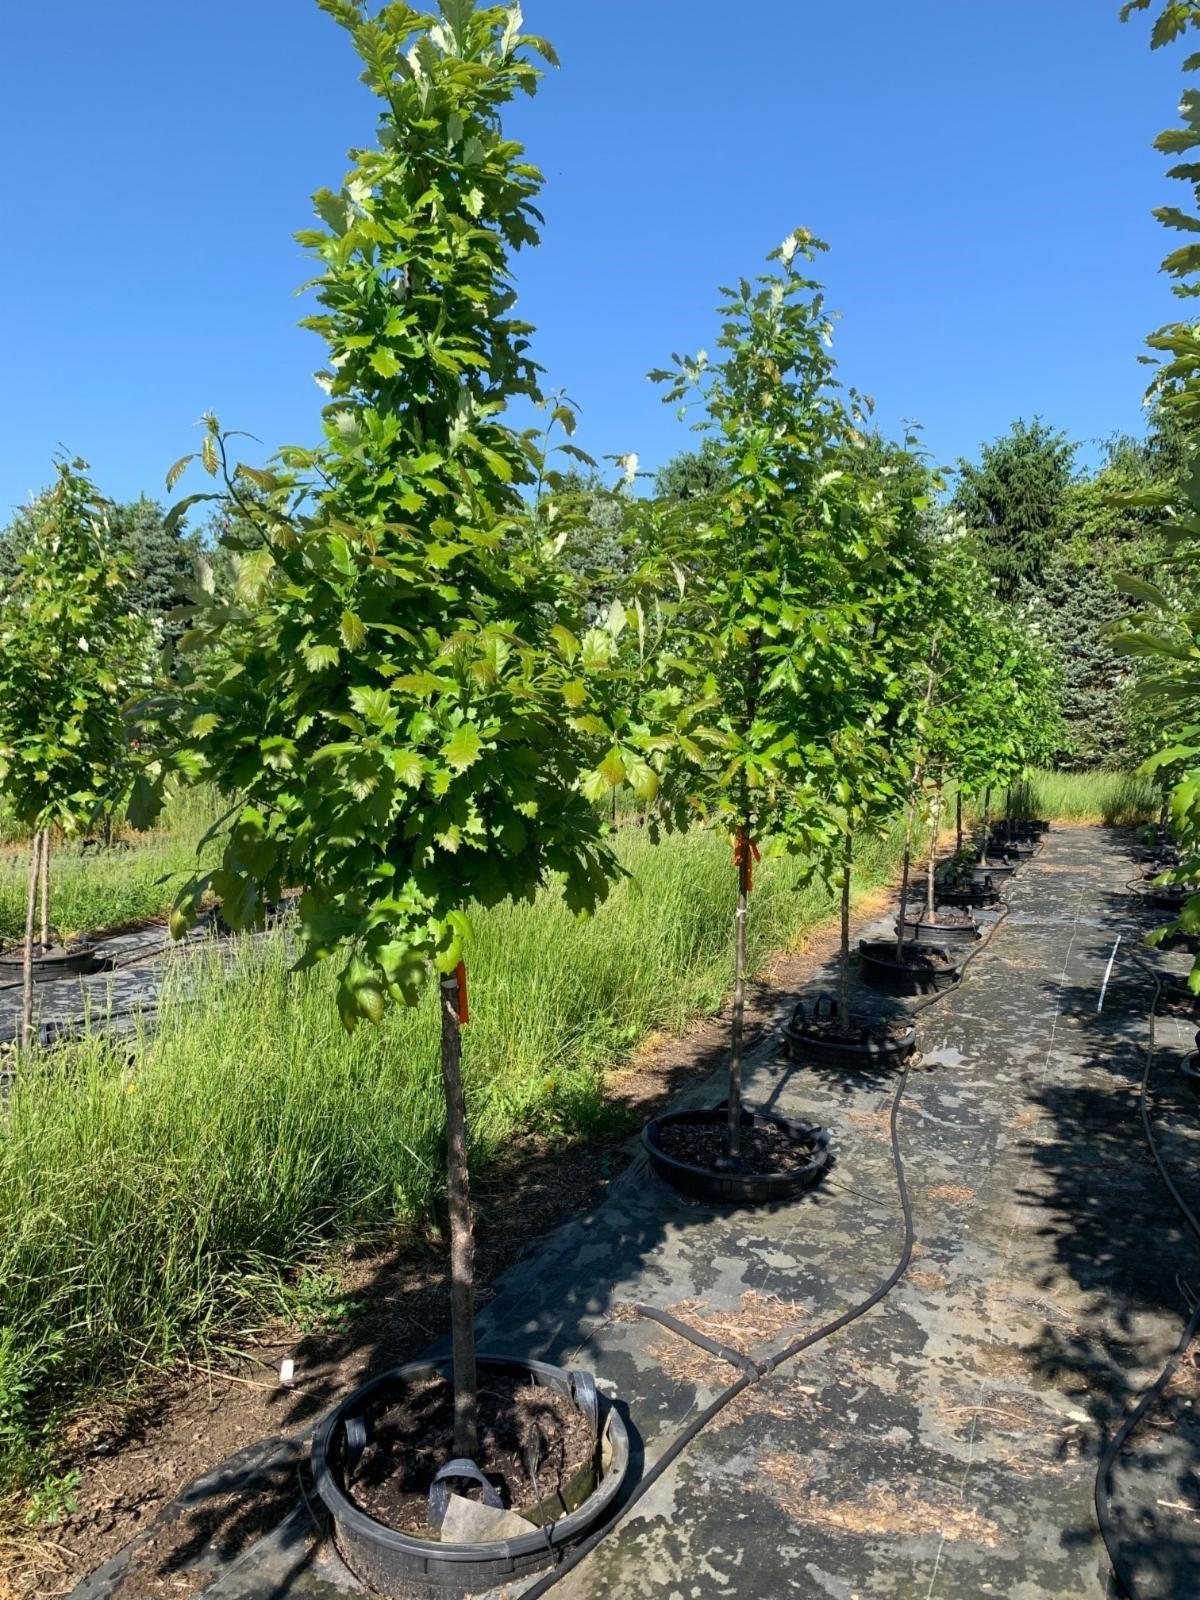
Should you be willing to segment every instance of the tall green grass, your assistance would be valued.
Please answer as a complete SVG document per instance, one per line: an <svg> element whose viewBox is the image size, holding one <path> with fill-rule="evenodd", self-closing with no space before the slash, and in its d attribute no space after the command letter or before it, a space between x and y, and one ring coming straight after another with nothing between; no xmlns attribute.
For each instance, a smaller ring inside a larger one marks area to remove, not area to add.
<svg viewBox="0 0 1200 1600"><path fill-rule="evenodd" d="M66 936L120 926L164 915L178 886L196 868L195 846L218 813L219 802L211 790L201 787L180 792L170 803L158 828L145 835L126 835L118 849L81 853L77 845L61 845L54 853L52 921ZM1068 773L1033 773L1021 804L1026 812L1066 821L1142 822L1156 819L1159 801L1151 781L1116 772ZM22 934L25 911L27 856L24 843L4 845L3 818L0 814L0 944L18 940Z"/></svg>
<svg viewBox="0 0 1200 1600"><path fill-rule="evenodd" d="M237 1335L279 1308L290 1275L334 1241L419 1218L441 1193L443 1124L435 1001L347 1037L337 1020L331 971L295 978L282 943L246 942L229 973L219 959L167 993L159 1032L134 1053L96 1043L27 1063L12 1094L0 1136L0 1453L0 1481L30 1476L48 1419L115 1375L163 1364L219 1335ZM630 874L592 920L576 921L555 895L481 915L470 959L472 1019L464 1050L474 1162L485 1165L521 1130L542 1129L565 1139L586 1136L613 1124L603 1075L652 1029L676 1027L721 1005L730 985L734 876L725 839L698 833L653 845L635 828L620 840ZM756 881L748 939L755 966L831 914L832 895L818 884L798 891L796 863L767 858ZM860 889L885 877L898 859L897 840L865 842L859 859Z"/></svg>
<svg viewBox="0 0 1200 1600"><path fill-rule="evenodd" d="M1100 822L1110 825L1126 825L1157 821L1162 801L1160 791L1151 779L1124 772L1100 770L1074 773L1038 771L1014 791L1014 808L1024 815L1073 822Z"/></svg>
<svg viewBox="0 0 1200 1600"><path fill-rule="evenodd" d="M180 884L196 869L196 847L217 814L215 797L206 787L183 791L170 802L158 827L149 833L125 835L111 848L82 850L78 843L57 842L52 852L52 922L65 937L134 923L161 916L169 907ZM16 941L23 935L27 892L28 840L0 847L0 944Z"/></svg>

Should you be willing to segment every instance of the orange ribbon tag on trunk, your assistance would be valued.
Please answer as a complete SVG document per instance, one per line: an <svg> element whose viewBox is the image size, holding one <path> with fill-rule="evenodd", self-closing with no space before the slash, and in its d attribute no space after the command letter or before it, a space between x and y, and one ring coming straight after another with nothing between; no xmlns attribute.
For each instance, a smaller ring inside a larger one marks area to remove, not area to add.
<svg viewBox="0 0 1200 1600"><path fill-rule="evenodd" d="M465 961L460 961L455 972L458 988L459 1018L461 1026L469 1023L469 1014L467 976Z"/></svg>
<svg viewBox="0 0 1200 1600"><path fill-rule="evenodd" d="M746 868L746 888L749 893L753 887L753 872L754 864L761 861L761 854L755 840L747 835L745 829L738 829L733 847L734 865L740 869L744 864Z"/></svg>

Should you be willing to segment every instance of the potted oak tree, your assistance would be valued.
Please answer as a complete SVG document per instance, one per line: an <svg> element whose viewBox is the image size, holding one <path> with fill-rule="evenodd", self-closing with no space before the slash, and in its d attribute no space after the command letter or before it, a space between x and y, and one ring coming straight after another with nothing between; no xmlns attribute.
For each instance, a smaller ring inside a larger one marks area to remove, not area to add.
<svg viewBox="0 0 1200 1600"><path fill-rule="evenodd" d="M150 633L129 598L132 573L116 554L109 530L109 507L89 480L85 461L59 461L55 485L32 507L30 538L14 579L0 601L0 786L17 821L30 831L31 841L23 948L17 956L0 957L0 963L21 965L23 988L21 1040L27 1047L34 1034L33 980L89 970L95 950L87 941L56 943L52 922L51 847L54 836L76 839L102 814L123 799L133 776L125 707L149 661Z"/></svg>
<svg viewBox="0 0 1200 1600"><path fill-rule="evenodd" d="M534 438L507 425L506 407L540 399L527 326L513 311L510 255L537 242L539 173L501 127L505 105L538 86L534 56L555 60L546 41L522 33L520 9L443 0L435 17L393 2L372 13L365 0L319 0L351 36L381 105L378 144L356 152L344 187L315 196L322 227L300 236L319 263L316 312L306 321L329 345L324 440L315 449L286 449L268 471L235 463L230 436L209 418L199 459L234 512L225 544L237 570L234 597L199 609L186 642L202 645L183 709L181 753L231 800L219 865L180 895L172 925L181 934L212 890L235 926L249 925L286 886L303 886L295 923L299 971L332 959L340 965L337 1002L345 1027L382 1023L390 1004L415 1005L432 979L440 1007L450 1233L452 1359L392 1372L346 1399L322 1429L315 1447L316 1480L351 1566L377 1588L428 1575L478 1588L550 1563L605 1512L629 1459L622 1425L586 1375L475 1354L473 1234L462 1052L473 910L531 897L554 882L580 915L602 901L617 870L598 796L629 780L648 793L653 777L639 725L614 714L626 691L612 688L625 614L614 605L603 625L587 625L553 532L522 498L546 467Z"/></svg>
<svg viewBox="0 0 1200 1600"><path fill-rule="evenodd" d="M721 468L718 487L684 520L677 564L699 575L680 618L692 644L683 651L703 676L699 689L716 747L693 784L697 807L731 836L736 884L734 987L727 1101L713 1110L667 1115L648 1124L643 1137L654 1167L678 1188L710 1198L752 1201L781 1197L817 1180L827 1164L826 1136L819 1128L744 1107L742 1097L748 925L754 867L761 847L827 862L841 834L816 778L817 755L829 739L827 683L846 680L870 625L872 572L886 549L888 529L846 465L852 423L834 385L829 318L820 287L804 270L823 245L800 230L771 255L772 271L725 291L718 360L700 356L656 375L672 404L699 401Z"/></svg>

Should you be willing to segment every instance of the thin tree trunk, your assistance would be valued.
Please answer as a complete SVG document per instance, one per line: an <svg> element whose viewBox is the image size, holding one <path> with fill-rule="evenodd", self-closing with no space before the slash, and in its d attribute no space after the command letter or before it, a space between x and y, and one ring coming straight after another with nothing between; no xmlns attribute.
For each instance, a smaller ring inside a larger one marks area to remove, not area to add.
<svg viewBox="0 0 1200 1600"><path fill-rule="evenodd" d="M897 960L902 962L909 889L911 877L912 842L920 779L920 767L918 766L914 778L914 783L907 814L902 869L900 905L900 915L898 921L897 946Z"/></svg>
<svg viewBox="0 0 1200 1600"><path fill-rule="evenodd" d="M850 924L851 880L853 860L853 835L848 827L844 837L843 878L841 900L841 944L839 1010L839 1021L843 1032L848 1032L851 1020L850 993Z"/></svg>
<svg viewBox="0 0 1200 1600"><path fill-rule="evenodd" d="M935 921L935 878L942 809L942 788L940 780L936 785L932 804L931 837L927 879L927 922L932 925Z"/></svg>
<svg viewBox="0 0 1200 1600"><path fill-rule="evenodd" d="M478 1454L477 1383L474 1319L474 1245L467 1148L467 1127L461 1068L461 1032L459 983L456 975L441 979L442 1039L442 1068L447 1117L447 1162L449 1211L451 1238L451 1310L454 1399L454 1449L456 1457L474 1460Z"/></svg>
<svg viewBox="0 0 1200 1600"><path fill-rule="evenodd" d="M50 885L51 839L50 830L47 826L43 833L41 871L41 944L43 953L50 948Z"/></svg>
<svg viewBox="0 0 1200 1600"><path fill-rule="evenodd" d="M914 766L911 797L907 815L903 858L900 914L897 925L897 962L903 962L904 933L911 873L912 842L916 809L921 790L924 768L924 752L922 751ZM924 701L924 715L928 720L936 682L935 667L938 650L938 637L936 632L931 647L927 688Z"/></svg>
<svg viewBox="0 0 1200 1600"><path fill-rule="evenodd" d="M33 951L37 902L37 892L41 866L42 834L39 830L33 837L29 874L23 956L23 992L21 1042L23 1048L28 1048L31 1042L33 1025Z"/></svg>
<svg viewBox="0 0 1200 1600"><path fill-rule="evenodd" d="M727 1124L727 1152L730 1159L735 1161L740 1154L741 1132L742 1081L746 972L748 898L751 866L750 827L746 822L741 831L738 858L739 889L736 917L735 969Z"/></svg>
<svg viewBox="0 0 1200 1600"><path fill-rule="evenodd" d="M957 855L962 855L964 844L963 809L961 785L957 788L956 805L957 849Z"/></svg>
<svg viewBox="0 0 1200 1600"><path fill-rule="evenodd" d="M984 804L981 865L986 868L988 864L988 851L990 842L991 790L990 786L985 789Z"/></svg>

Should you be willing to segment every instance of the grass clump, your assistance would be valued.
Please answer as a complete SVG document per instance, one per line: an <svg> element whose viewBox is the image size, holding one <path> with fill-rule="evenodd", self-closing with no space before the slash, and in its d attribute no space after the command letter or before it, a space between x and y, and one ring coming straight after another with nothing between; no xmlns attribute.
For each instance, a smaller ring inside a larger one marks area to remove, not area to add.
<svg viewBox="0 0 1200 1600"><path fill-rule="evenodd" d="M1036 771L1013 791L1013 805L1017 814L1066 822L1130 825L1157 821L1162 803L1162 794L1152 779L1122 771L1097 770L1085 772Z"/></svg>
<svg viewBox="0 0 1200 1600"><path fill-rule="evenodd" d="M215 797L205 788L181 792L166 808L160 827L147 834L117 834L112 845L57 844L52 853L52 920L65 939L97 930L117 928L163 916L170 907L180 883L195 870L197 845L215 817ZM23 934L28 875L28 840L5 843L0 838L0 945L18 941Z"/></svg>
<svg viewBox="0 0 1200 1600"><path fill-rule="evenodd" d="M216 951L200 969L180 963L164 997L159 1031L130 1054L97 1040L24 1063L0 1131L0 1487L25 1481L55 1418L122 1373L157 1368L217 1337L246 1332L289 1305L329 1245L426 1215L441 1193L443 1122L436 999L347 1036L337 1019L331 970L294 977L283 941L242 944L231 968ZM674 1029L720 1005L729 989L735 880L726 839L701 832L654 845L630 828L618 847L629 874L594 919L578 922L555 895L480 915L470 961L472 1016L465 1058L474 1162L481 1167L523 1130L579 1139L613 1127L615 1112L605 1096L604 1074L653 1029ZM831 913L834 898L820 883L797 890L797 864L767 857L756 882L751 929L752 961L796 940ZM895 837L863 842L859 889L886 878L899 856Z"/></svg>

